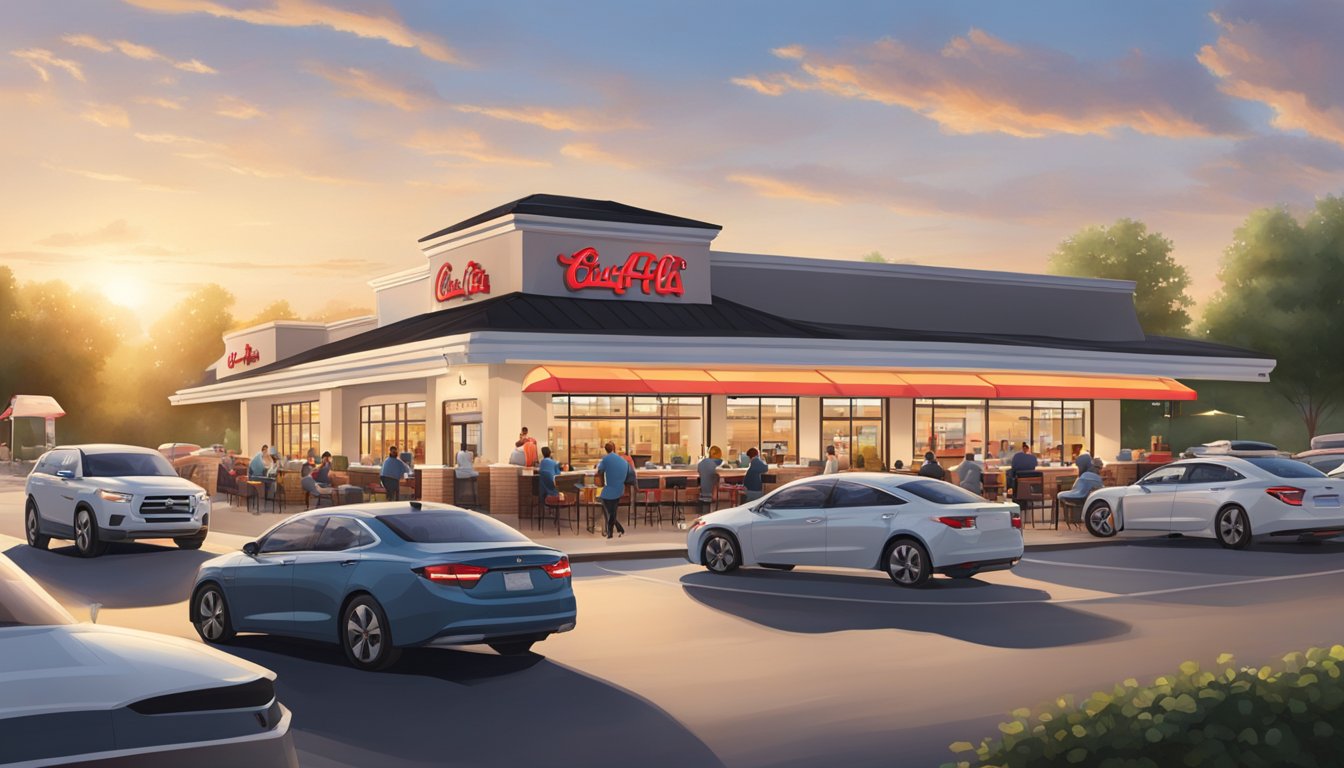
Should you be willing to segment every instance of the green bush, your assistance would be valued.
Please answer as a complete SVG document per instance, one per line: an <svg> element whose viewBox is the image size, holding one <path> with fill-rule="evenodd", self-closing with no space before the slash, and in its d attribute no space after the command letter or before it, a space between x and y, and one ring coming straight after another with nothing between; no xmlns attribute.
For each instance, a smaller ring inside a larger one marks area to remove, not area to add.
<svg viewBox="0 0 1344 768"><path fill-rule="evenodd" d="M943 764L943 768L1039 768L1045 766L1079 766L1165 768L1176 766L1324 767L1344 765L1344 645L1285 655L1281 669L1236 666L1230 654L1218 657L1215 671L1203 671L1195 661L1182 664L1178 674L1159 677L1149 687L1129 678L1109 692L1096 692L1077 706L1072 696L1061 697L1033 714L1028 708L1014 710L1009 721L999 724L1000 738L951 744L958 761Z"/></svg>

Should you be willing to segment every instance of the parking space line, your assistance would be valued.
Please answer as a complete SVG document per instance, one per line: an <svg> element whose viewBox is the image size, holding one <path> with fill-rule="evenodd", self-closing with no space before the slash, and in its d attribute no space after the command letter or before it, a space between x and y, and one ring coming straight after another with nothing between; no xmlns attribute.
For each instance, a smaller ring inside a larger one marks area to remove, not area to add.
<svg viewBox="0 0 1344 768"><path fill-rule="evenodd" d="M599 564L598 568L609 573L651 583L686 589L697 589L773 597L874 605L948 607L977 607L1018 605L1073 604L1134 599L1232 587L1343 575L1344 569L1239 580L1128 593L1117 593L1108 595L1037 600L963 601L936 602L932 601L892 600L774 592L716 585L692 584L655 578L608 568Z"/></svg>
<svg viewBox="0 0 1344 768"><path fill-rule="evenodd" d="M1019 562L1040 565L1058 566L1085 569L1118 571L1151 574L1160 574L1190 576L1216 576L1220 574L1210 574L1197 572L1140 568L1066 562L1060 562L1030 558L1024 558Z"/></svg>

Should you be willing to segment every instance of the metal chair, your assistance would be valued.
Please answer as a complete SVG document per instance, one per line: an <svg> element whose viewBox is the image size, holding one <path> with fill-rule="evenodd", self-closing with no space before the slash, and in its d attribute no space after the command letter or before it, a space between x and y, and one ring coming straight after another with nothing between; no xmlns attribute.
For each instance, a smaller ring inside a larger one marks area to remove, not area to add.
<svg viewBox="0 0 1344 768"><path fill-rule="evenodd" d="M684 520L684 512L681 493L687 489L689 484L689 478L682 476L680 477L667 477L664 484L664 490L670 493L671 499L663 498L663 504L670 504L673 520L679 523Z"/></svg>
<svg viewBox="0 0 1344 768"><path fill-rule="evenodd" d="M1018 472L1015 477L1013 492L1013 500L1022 509L1024 514L1029 514L1029 519L1033 527L1035 527L1036 519L1035 511L1039 505L1043 509L1045 499L1044 490L1044 474L1035 470L1034 472Z"/></svg>
<svg viewBox="0 0 1344 768"><path fill-rule="evenodd" d="M1003 485L1001 481L1001 476L996 472L983 474L982 481L982 496L989 501L998 501L1003 490Z"/></svg>
<svg viewBox="0 0 1344 768"><path fill-rule="evenodd" d="M458 477L454 476L453 503L458 506L469 508L479 505L478 488L478 477Z"/></svg>
<svg viewBox="0 0 1344 768"><path fill-rule="evenodd" d="M643 505L645 522L652 524L656 517L656 522L660 527L662 520L661 507L662 497L661 482L658 477L651 478L638 478L636 482L636 511L641 503Z"/></svg>
<svg viewBox="0 0 1344 768"><path fill-rule="evenodd" d="M539 526L549 520L553 512L556 528L556 534L560 535L560 517L563 512L568 523L569 519L567 510L574 509L574 519L570 526L572 530L576 527L579 513L579 495L577 491L577 482L574 478L561 478L556 479L556 488L560 495L548 495L542 501L542 507L543 517L539 517Z"/></svg>

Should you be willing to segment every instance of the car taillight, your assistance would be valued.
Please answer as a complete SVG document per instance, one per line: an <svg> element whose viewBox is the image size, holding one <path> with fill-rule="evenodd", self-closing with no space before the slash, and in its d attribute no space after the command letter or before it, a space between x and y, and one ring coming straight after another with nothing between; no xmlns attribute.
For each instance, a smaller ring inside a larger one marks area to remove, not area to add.
<svg viewBox="0 0 1344 768"><path fill-rule="evenodd" d="M955 529L968 529L976 527L976 518L973 516L945 516L934 518L934 520Z"/></svg>
<svg viewBox="0 0 1344 768"><path fill-rule="evenodd" d="M548 576L554 579L559 579L568 577L572 575L572 571L569 560L567 556L562 556L559 560L553 563L542 566L542 570L546 572Z"/></svg>
<svg viewBox="0 0 1344 768"><path fill-rule="evenodd" d="M1271 487L1266 490L1266 493L1276 498L1283 503L1293 506L1302 506L1305 494L1305 490L1300 488L1285 486Z"/></svg>
<svg viewBox="0 0 1344 768"><path fill-rule="evenodd" d="M1021 512L1014 510L1011 514L1011 523L1012 527L1019 530L1023 528L1023 522Z"/></svg>
<svg viewBox="0 0 1344 768"><path fill-rule="evenodd" d="M488 568L481 566L458 564L441 564L421 567L412 570L422 577L436 583L457 585L467 588L474 586L488 572Z"/></svg>

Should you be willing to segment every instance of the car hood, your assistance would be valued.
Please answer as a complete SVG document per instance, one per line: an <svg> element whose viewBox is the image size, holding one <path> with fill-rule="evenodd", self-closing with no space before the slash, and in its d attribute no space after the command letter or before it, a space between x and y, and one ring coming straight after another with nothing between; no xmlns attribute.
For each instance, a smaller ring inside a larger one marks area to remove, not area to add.
<svg viewBox="0 0 1344 768"><path fill-rule="evenodd" d="M145 494L189 494L205 491L202 487L186 479L175 476L124 476L120 477L98 477L86 478L87 481L107 490L130 492Z"/></svg>
<svg viewBox="0 0 1344 768"><path fill-rule="evenodd" d="M760 519L752 513L751 509L755 506L755 502L749 504L720 510L703 515L700 519L707 525L717 524L735 527Z"/></svg>
<svg viewBox="0 0 1344 768"><path fill-rule="evenodd" d="M146 698L194 690L246 683L263 678L274 680L276 674L262 667L194 642L149 632L88 624L57 626L0 628L0 718L56 712L116 709Z"/></svg>

